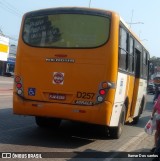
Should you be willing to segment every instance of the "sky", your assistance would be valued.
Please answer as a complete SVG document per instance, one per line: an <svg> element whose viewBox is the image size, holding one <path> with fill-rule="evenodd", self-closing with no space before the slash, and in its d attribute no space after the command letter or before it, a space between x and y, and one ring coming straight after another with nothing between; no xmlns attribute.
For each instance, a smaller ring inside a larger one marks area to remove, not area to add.
<svg viewBox="0 0 160 161"><path fill-rule="evenodd" d="M160 14L160 0L0 0L0 29L4 34L13 38L10 43L15 44L18 42L13 39L18 39L21 23L22 17L24 13L35 10L47 8L64 7L72 6L77 7L89 7L89 3L91 8L95 8L116 11L121 16L126 23L128 23L134 33L138 36L145 46L148 51L149 51L151 56L160 57L160 18L159 20Z"/></svg>

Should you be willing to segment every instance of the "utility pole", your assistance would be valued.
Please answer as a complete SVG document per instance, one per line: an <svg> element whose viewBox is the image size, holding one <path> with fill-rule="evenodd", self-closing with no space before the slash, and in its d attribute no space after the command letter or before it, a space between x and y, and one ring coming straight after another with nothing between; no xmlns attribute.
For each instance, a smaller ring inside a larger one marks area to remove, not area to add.
<svg viewBox="0 0 160 161"><path fill-rule="evenodd" d="M134 10L132 10L131 19L131 20L132 21L128 22L130 29L132 25L139 24L145 24L142 22L133 22L133 18Z"/></svg>
<svg viewBox="0 0 160 161"><path fill-rule="evenodd" d="M91 0L89 0L89 9L91 5Z"/></svg>
<svg viewBox="0 0 160 161"><path fill-rule="evenodd" d="M134 10L132 10L131 20L131 24L133 20L133 14ZM131 29L131 25L130 23L130 27Z"/></svg>
<svg viewBox="0 0 160 161"><path fill-rule="evenodd" d="M0 34L3 35L2 29L0 27Z"/></svg>

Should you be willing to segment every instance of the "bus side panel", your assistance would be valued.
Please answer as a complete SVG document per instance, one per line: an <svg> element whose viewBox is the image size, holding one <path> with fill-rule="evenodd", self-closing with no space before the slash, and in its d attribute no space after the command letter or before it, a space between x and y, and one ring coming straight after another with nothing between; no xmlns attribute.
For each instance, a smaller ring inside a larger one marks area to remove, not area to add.
<svg viewBox="0 0 160 161"><path fill-rule="evenodd" d="M118 75L117 84L115 98L113 108L110 122L110 126L118 126L120 114L124 103L126 91L127 81L127 75L122 73L118 72Z"/></svg>
<svg viewBox="0 0 160 161"><path fill-rule="evenodd" d="M135 77L131 75L128 75L127 78L127 82L126 95L125 93L126 97L125 96L126 100L126 111L127 109L126 114L126 120L127 122L130 116L131 118L131 114L132 108L131 108L133 97L134 88L135 82Z"/></svg>
<svg viewBox="0 0 160 161"><path fill-rule="evenodd" d="M142 79L136 79L135 82L135 89L134 93L133 98L132 108L131 115L134 117L138 116L139 111L141 102L143 97L146 95L147 81Z"/></svg>

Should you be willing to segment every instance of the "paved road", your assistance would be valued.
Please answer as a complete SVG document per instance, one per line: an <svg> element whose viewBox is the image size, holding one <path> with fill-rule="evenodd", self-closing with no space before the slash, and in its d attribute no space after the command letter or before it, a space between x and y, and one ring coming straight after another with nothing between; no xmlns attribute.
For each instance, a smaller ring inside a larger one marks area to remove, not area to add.
<svg viewBox="0 0 160 161"><path fill-rule="evenodd" d="M149 151L153 144L152 140L154 136L149 136L145 134L143 129L145 124L149 118L151 111L152 105L151 100L153 96L151 95L148 96L148 102L145 110L141 118L139 123L135 126L130 125L126 125L123 133L120 139L116 140L108 139L103 138L100 132L100 128L92 125L72 122L67 121L63 121L58 131L54 131L51 129L41 129L36 126L35 122L34 117L28 117L13 115L12 110L12 93L5 95L5 91L0 91L1 96L0 97L0 130L1 128L0 137L0 151L5 152L22 152L20 153L29 152L56 152L52 154L60 155L60 158L53 159L44 159L47 160L65 160L74 161L75 157L79 157L80 153L75 153L72 155L74 151L83 152L93 152L90 154L101 154L95 152L119 152L117 153L109 154L110 157L114 157L121 152L145 152ZM117 161L117 158L113 159L109 158L105 159L106 158L91 158L87 159L77 158L76 160L96 160ZM134 158L118 159L119 160L125 160L129 161L134 160ZM69 159L68 157L65 159L65 155L71 155L72 158ZM11 78L7 78L10 80L7 82L11 82L14 80ZM10 86L2 85L0 87L5 86L5 88ZM145 161L144 157L143 159L138 159ZM147 157L146 161L150 160ZM0 78L0 85L2 81ZM62 151L64 153L58 153Z"/></svg>

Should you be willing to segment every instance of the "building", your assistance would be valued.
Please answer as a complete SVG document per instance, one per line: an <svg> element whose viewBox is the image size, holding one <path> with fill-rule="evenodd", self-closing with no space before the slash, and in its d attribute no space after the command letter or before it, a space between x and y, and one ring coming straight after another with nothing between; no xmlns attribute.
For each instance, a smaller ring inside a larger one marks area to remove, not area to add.
<svg viewBox="0 0 160 161"><path fill-rule="evenodd" d="M6 68L6 64L9 54L9 38L6 37L2 35L0 35L0 75L4 75L5 73Z"/></svg>
<svg viewBox="0 0 160 161"><path fill-rule="evenodd" d="M7 60L7 62L5 64L5 74L3 75L10 76L14 75L14 71L16 56L17 46L12 44L12 45L9 46L9 54Z"/></svg>

